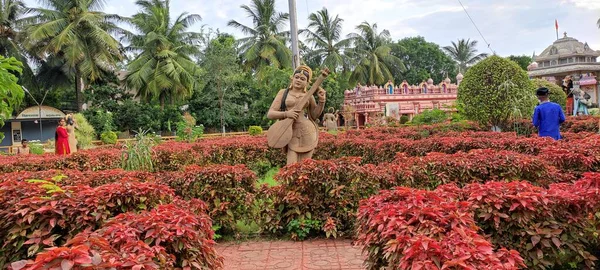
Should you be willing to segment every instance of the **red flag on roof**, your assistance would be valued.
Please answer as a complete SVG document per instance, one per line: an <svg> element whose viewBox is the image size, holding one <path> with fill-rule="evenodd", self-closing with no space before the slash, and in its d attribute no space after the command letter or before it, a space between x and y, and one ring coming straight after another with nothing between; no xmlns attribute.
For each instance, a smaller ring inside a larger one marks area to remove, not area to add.
<svg viewBox="0 0 600 270"><path fill-rule="evenodd" d="M557 20L555 18L555 27L557 31L559 27Z"/></svg>

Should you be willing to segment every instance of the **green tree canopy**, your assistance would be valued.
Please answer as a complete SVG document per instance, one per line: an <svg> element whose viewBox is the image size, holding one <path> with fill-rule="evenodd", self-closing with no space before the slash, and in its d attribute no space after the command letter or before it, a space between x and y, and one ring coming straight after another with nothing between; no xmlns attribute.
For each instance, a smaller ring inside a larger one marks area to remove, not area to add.
<svg viewBox="0 0 600 270"><path fill-rule="evenodd" d="M431 42L427 42L424 38L420 37L413 37L405 38L391 45L392 49L392 55L400 58L406 67L406 70L394 73L394 83L398 86L404 79L410 84L416 85L431 78L437 83L443 81L447 76L454 81L457 74L457 70L455 62L446 54L442 50L439 45Z"/></svg>
<svg viewBox="0 0 600 270"><path fill-rule="evenodd" d="M212 39L203 53L200 62L202 69L207 71L202 77L204 82L204 86L202 90L197 92L190 101L190 110L198 122L203 124L207 128L221 131L221 127L226 127L230 129L239 129L243 128L245 107L244 106L248 101L249 93L249 89L241 82L244 78L243 73L237 59L237 53L233 36L225 34L218 34L216 38Z"/></svg>
<svg viewBox="0 0 600 270"><path fill-rule="evenodd" d="M517 63L523 70L527 71L527 66L533 62L532 58L529 56L524 55L520 56L516 56L512 55L507 58Z"/></svg>
<svg viewBox="0 0 600 270"><path fill-rule="evenodd" d="M401 59L391 54L391 40L389 31L385 30L378 32L377 24L372 24L364 22L356 27L357 33L352 33L348 35L354 47L348 51L349 55L354 61L354 69L350 78L353 84L357 82L370 85L375 84L383 85L388 80L393 79L393 73L404 70L404 66Z"/></svg>
<svg viewBox="0 0 600 270"><path fill-rule="evenodd" d="M200 70L196 63L192 60L192 56L199 54L198 46L202 38L201 33L188 32L188 28L201 19L200 15L183 13L171 22L170 1L158 0L139 0L135 3L143 9L132 17L128 22L137 30L138 34L129 33L125 37L131 44L128 49L139 54L135 58L128 66L128 74L125 80L128 87L137 91L137 95L147 101L158 100L163 110L166 102L173 104L191 96L196 83L199 77Z"/></svg>
<svg viewBox="0 0 600 270"><path fill-rule="evenodd" d="M100 0L56 0L52 1L43 1L47 7L43 8L31 8L32 16L22 19L23 24L25 24L24 47L39 60L45 60L50 57L57 57L62 60L62 69L75 78L77 109L82 110L83 99L82 91L87 83L96 81L108 73L114 72L115 63L121 59L121 45L111 34L121 33L121 29L115 24L122 19L118 16L101 12L106 1Z"/></svg>
<svg viewBox="0 0 600 270"><path fill-rule="evenodd" d="M288 13L277 12L275 6L275 0L252 0L251 6L243 5L241 7L252 21L253 26L246 26L234 20L229 21L228 25L238 29L248 36L239 40L240 48L243 55L244 66L248 69L257 70L266 65L272 65L278 68L287 68L292 66L291 55L291 51L286 45L286 37L290 33L282 31L288 21L289 17Z"/></svg>
<svg viewBox="0 0 600 270"><path fill-rule="evenodd" d="M349 47L351 43L349 39L341 39L342 27L343 20L337 16L332 17L326 8L309 15L309 23L308 28L300 31L307 36L307 42L313 45L313 49L308 51L306 55L308 62L314 63L320 66L322 65L327 67L334 72L344 70L348 67L349 61L348 57L344 54L344 50Z"/></svg>
<svg viewBox="0 0 600 270"><path fill-rule="evenodd" d="M478 42L476 40L472 41L463 39L459 39L457 43L452 40L452 46L447 46L443 48L453 60L454 59L457 65L460 73L465 73L469 67L475 64L488 56L486 53L478 53L476 48Z"/></svg>
<svg viewBox="0 0 600 270"><path fill-rule="evenodd" d="M485 125L490 125L502 128L506 127L508 120L512 117L526 117L530 116L537 102L534 93L535 87L528 77L526 72L519 67L516 63L507 59L496 56L492 56L483 60L469 69L459 87L457 101L460 109L469 120L473 120Z"/></svg>
<svg viewBox="0 0 600 270"><path fill-rule="evenodd" d="M21 86L17 84L18 80L14 73L20 74L22 71L22 63L17 60L13 57L7 59L0 55L0 127L4 126L4 120L10 118L15 107L19 105L22 101L24 96L24 92ZM0 133L0 141L4 138L4 134Z"/></svg>

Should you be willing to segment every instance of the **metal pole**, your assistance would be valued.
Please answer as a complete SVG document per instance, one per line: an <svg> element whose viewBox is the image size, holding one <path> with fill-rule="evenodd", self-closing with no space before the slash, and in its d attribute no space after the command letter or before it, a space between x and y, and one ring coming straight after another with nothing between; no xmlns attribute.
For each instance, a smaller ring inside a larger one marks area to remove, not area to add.
<svg viewBox="0 0 600 270"><path fill-rule="evenodd" d="M297 22L296 5L295 0L288 0L289 4L290 24L291 45L292 49L292 66L295 70L300 64L300 58L298 44L298 31Z"/></svg>

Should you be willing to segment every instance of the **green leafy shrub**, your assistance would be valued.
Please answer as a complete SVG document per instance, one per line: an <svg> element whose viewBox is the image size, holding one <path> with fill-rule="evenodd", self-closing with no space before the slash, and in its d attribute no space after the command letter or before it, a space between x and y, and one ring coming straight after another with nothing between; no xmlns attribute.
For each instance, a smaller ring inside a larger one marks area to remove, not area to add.
<svg viewBox="0 0 600 270"><path fill-rule="evenodd" d="M250 215L250 206L253 204L256 191L255 184L256 180L256 174L242 165L231 166L223 165L214 165L203 167L193 165L187 167L181 172L175 172L162 174L160 179L161 183L168 185L175 190L175 194L185 199L200 199L208 204L210 213L209 214L214 221L224 232L234 232L236 228L236 221L240 220L244 221L254 219Z"/></svg>
<svg viewBox="0 0 600 270"><path fill-rule="evenodd" d="M110 131L104 131L101 135L101 141L106 144L116 144L118 140L117 134L115 132L108 130Z"/></svg>
<svg viewBox="0 0 600 270"><path fill-rule="evenodd" d="M205 128L201 125L196 127L196 119L187 112L183 117L183 121L177 122L177 134L178 140L182 141L193 142L202 137Z"/></svg>
<svg viewBox="0 0 600 270"><path fill-rule="evenodd" d="M567 96L565 92L563 91L561 87L554 83L548 82L547 80L541 79L533 79L532 81L536 89L541 87L545 87L549 89L549 97L550 101L558 104L564 109L566 109L566 102ZM535 94L535 89L533 93Z"/></svg>
<svg viewBox="0 0 600 270"><path fill-rule="evenodd" d="M405 124L409 122L410 120L408 116L406 115L402 115L400 118L400 124Z"/></svg>
<svg viewBox="0 0 600 270"><path fill-rule="evenodd" d="M89 147L92 145L92 141L96 139L96 134L93 126L89 124L84 115L80 113L72 115L76 122L77 128L75 129L75 133L78 143L78 149L84 149Z"/></svg>
<svg viewBox="0 0 600 270"><path fill-rule="evenodd" d="M154 171L154 163L152 159L152 147L157 144L153 137L148 135L146 130L146 133L141 131L136 135L135 140L126 142L123 148L121 158L122 168L125 170L133 171L135 170L150 171Z"/></svg>
<svg viewBox="0 0 600 270"><path fill-rule="evenodd" d="M263 132L262 127L258 126L250 126L248 131L249 135L254 136L260 135Z"/></svg>
<svg viewBox="0 0 600 270"><path fill-rule="evenodd" d="M32 154L41 155L45 153L45 152L44 148L42 144L32 143L30 145L29 143L30 153Z"/></svg>
<svg viewBox="0 0 600 270"><path fill-rule="evenodd" d="M295 219L290 221L286 227L287 231L291 234L291 238L294 240L303 240L312 235L317 235L320 230L322 225L320 221L316 220L306 219L299 220Z"/></svg>
<svg viewBox="0 0 600 270"><path fill-rule="evenodd" d="M432 110L426 110L414 116L411 122L411 123L420 125L425 124L432 124L441 123L445 122L448 118L448 116L445 111L439 109L436 109Z"/></svg>
<svg viewBox="0 0 600 270"><path fill-rule="evenodd" d="M24 97L24 92L22 88L18 83L19 79L14 75L22 73L23 64L13 57L7 58L0 55L0 100L2 100L2 104L0 107L0 127L4 126L4 120L11 116L14 108L18 107L21 103ZM4 139L4 134L0 132L0 141Z"/></svg>
<svg viewBox="0 0 600 270"><path fill-rule="evenodd" d="M525 72L513 61L496 56L492 56L483 60L472 67L466 73L464 79L459 86L458 93L457 102L462 111L467 119L475 121L485 126L494 126L502 129L506 127L510 118L516 115L528 116L532 114L534 108L537 102L534 92L535 87Z"/></svg>

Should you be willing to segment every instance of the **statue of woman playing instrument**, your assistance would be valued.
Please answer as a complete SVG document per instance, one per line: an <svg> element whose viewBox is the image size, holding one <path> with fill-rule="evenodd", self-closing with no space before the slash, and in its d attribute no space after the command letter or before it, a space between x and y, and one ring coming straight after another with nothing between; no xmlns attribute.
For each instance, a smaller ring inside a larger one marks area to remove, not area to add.
<svg viewBox="0 0 600 270"><path fill-rule="evenodd" d="M315 93L313 89L307 93L306 89L312 77L312 70L307 66L302 65L295 70L291 78L291 85L286 89L280 90L272 103L267 115L268 119L282 121L288 119L293 122L290 127L291 131L291 137L285 146L282 145L285 152L287 152L287 164L292 164L312 157L314 150L318 143L318 127L315 122L323 112L326 99L326 93L324 89L319 86L317 94L318 104L312 94L303 107L299 108L297 104L304 101L303 98L308 94ZM269 138L269 133L277 134L278 138L287 130L279 127L274 128L272 127L267 135ZM315 82L316 87L320 84L329 71L324 69L322 78ZM271 146L279 148L279 146L275 146Z"/></svg>

